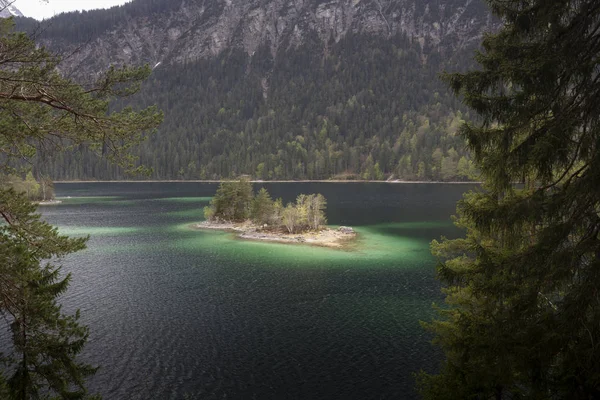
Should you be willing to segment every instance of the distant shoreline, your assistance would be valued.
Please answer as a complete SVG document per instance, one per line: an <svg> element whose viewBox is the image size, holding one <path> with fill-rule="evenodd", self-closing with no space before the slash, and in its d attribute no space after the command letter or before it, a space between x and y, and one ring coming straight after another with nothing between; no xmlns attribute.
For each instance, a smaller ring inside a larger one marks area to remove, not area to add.
<svg viewBox="0 0 600 400"><path fill-rule="evenodd" d="M399 184L474 184L480 184L483 182L443 181L416 181L394 180L388 181L366 180L251 180L250 183L376 183ZM87 183L187 183L220 183L229 180L66 180L62 181L54 181L54 183L66 184Z"/></svg>

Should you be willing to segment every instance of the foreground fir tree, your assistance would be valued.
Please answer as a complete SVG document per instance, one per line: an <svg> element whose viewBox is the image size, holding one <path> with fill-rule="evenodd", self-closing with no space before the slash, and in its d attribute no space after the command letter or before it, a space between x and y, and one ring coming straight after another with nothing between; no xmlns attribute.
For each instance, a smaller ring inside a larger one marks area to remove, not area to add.
<svg viewBox="0 0 600 400"><path fill-rule="evenodd" d="M451 86L481 118L481 124L465 124L460 131L485 179L485 190L469 194L459 203L457 225L467 229L467 238L432 243L433 252L441 261L438 270L439 277L445 283L448 307L440 310L442 318L427 325L446 355L439 375L420 374L418 386L425 399L556 399L560 398L585 399L600 398L600 18L600 2L593 0L570 1L558 0L488 0L492 10L506 23L499 33L485 37L482 52L476 57L482 69L462 74L451 74L446 77Z"/></svg>
<svg viewBox="0 0 600 400"><path fill-rule="evenodd" d="M13 173L14 166L27 165L41 148L47 154L56 154L65 149L76 149L84 145L128 170L138 170L128 150L143 139L145 134L159 124L162 116L152 107L138 112L127 109L109 113L109 100L135 93L140 83L149 73L149 69L110 69L92 83L81 85L63 77L57 71L60 59L40 48L24 34L12 32L12 20L0 20L0 173ZM41 221L25 194L0 185L0 310L12 333L11 354L6 354L2 359L5 368L0 372L0 399L74 398L87 398L84 380L94 369L76 360L88 336L87 328L78 324L78 315L68 316L62 313L56 298L67 289L70 276L62 277L57 262L60 258L85 247L85 239L72 239L59 235L55 228Z"/></svg>
<svg viewBox="0 0 600 400"><path fill-rule="evenodd" d="M44 260L54 259L84 248L86 239L70 239L57 233L56 229L41 220L34 207L24 195L9 190L0 192L0 213L4 222L0 227L0 238L1 292L0 309L8 317L15 353L3 359L10 372L8 377L5 398L23 399L42 398L48 393L54 393L63 398L81 398L85 396L84 378L96 371L91 367L76 361L75 357L82 349L88 335L88 330L77 322L79 315L67 316L62 314L56 298L66 290L71 276L60 277L60 267Z"/></svg>

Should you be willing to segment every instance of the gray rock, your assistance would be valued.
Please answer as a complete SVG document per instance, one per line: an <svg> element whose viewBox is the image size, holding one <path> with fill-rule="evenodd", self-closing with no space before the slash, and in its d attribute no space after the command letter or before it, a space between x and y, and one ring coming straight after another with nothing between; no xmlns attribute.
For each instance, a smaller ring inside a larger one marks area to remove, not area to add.
<svg viewBox="0 0 600 400"><path fill-rule="evenodd" d="M354 234L355 232L352 227L344 226L340 226L338 229L339 232L346 234Z"/></svg>
<svg viewBox="0 0 600 400"><path fill-rule="evenodd" d="M63 54L71 54L61 62L61 70L83 77L93 75L112 64L149 65L155 68L218 56L221 52L240 49L252 56L261 45L267 44L273 56L280 51L299 46L315 37L327 44L330 38L337 42L350 34L371 34L386 38L398 34L404 34L411 40L452 51L480 41L483 33L498 26L482 1L458 0L452 2L427 0L340 0L318 1L294 0L213 0L209 1L184 1L179 8L168 12L124 18L91 40L82 36L80 43L60 38L41 41L51 49L60 49ZM72 25L82 24L86 21L73 14ZM269 83L266 77L263 86L267 89Z"/></svg>

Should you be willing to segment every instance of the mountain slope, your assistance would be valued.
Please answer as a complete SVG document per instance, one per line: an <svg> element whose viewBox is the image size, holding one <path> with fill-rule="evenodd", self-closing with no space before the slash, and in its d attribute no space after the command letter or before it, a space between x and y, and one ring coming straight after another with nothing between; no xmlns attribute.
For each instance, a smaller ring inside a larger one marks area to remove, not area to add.
<svg viewBox="0 0 600 400"><path fill-rule="evenodd" d="M478 42L482 33L494 26L482 0L335 0L331 1L309 0L211 0L195 1L173 0L137 0L122 6L110 9L62 14L50 20L44 34L44 42L69 54L75 49L80 49L68 63L93 70L114 63L138 64L179 63L214 57L226 50L239 49L252 56L260 45L267 44L273 57L283 49L295 48L315 36L323 43L331 41L337 42L348 34L369 34L385 37L402 34L424 45L452 51ZM35 22L31 20L22 27L29 30Z"/></svg>
<svg viewBox="0 0 600 400"><path fill-rule="evenodd" d="M18 10L12 3L15 1L7 0L0 0L0 18L7 18L12 16L15 17L23 17L23 15L20 10Z"/></svg>
<svg viewBox="0 0 600 400"><path fill-rule="evenodd" d="M108 10L66 14L53 18L39 41L51 48L69 54L61 68L83 80L109 65L150 63L156 70L132 105L158 104L165 112L165 123L158 133L138 150L143 161L154 168L154 178L219 178L244 173L267 179L324 179L335 175L377 179L391 175L406 179L465 179L473 169L459 139L453 135L462 117L459 105L436 77L442 70L468 67L472 52L485 30L493 29L494 23L481 0L213 0L195 1L140 0ZM88 154L78 157L39 162L57 178L120 178L121 173ZM34 29L32 20L23 20L18 24L25 29Z"/></svg>

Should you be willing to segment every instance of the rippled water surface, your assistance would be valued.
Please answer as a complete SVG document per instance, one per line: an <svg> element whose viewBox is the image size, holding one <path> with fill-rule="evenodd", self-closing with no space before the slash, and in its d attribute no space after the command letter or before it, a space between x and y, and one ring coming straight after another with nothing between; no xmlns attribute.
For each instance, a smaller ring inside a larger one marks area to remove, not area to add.
<svg viewBox="0 0 600 400"><path fill-rule="evenodd" d="M202 210L216 189L216 184L182 183L98 183L94 184L58 184L56 189L64 204L42 208L43 216L67 235L91 235L88 249L67 258L64 269L73 273L72 286L63 301L68 312L81 308L83 321L91 327L91 336L82 358L101 367L88 386L108 399L223 399L370 399L415 398L413 372L420 369L435 370L440 355L432 348L418 321L432 317L431 302L440 302L439 285L434 278L435 262L427 249L431 238L460 235L449 220L462 193L471 187L460 185L328 183L285 183L264 185L273 195L290 201L300 193L322 192L328 200L329 224L353 226L361 234L357 248L351 251L237 240L228 233L193 231L187 225L202 219Z"/></svg>

